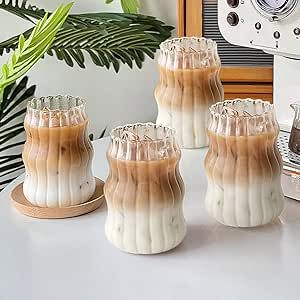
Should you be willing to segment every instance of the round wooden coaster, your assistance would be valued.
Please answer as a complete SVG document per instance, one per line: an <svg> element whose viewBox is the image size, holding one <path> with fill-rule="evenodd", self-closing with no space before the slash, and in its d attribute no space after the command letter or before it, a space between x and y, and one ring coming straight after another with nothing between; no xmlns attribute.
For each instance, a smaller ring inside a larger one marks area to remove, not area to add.
<svg viewBox="0 0 300 300"><path fill-rule="evenodd" d="M13 204L18 211L23 214L34 218L51 219L68 218L82 215L93 211L100 207L104 201L104 191L103 193L104 182L101 180L95 177L96 183L96 188L94 193L90 200L84 203L77 205L66 207L56 208L52 208L33 206L25 197L23 193L23 182L16 186L11 192L10 196Z"/></svg>

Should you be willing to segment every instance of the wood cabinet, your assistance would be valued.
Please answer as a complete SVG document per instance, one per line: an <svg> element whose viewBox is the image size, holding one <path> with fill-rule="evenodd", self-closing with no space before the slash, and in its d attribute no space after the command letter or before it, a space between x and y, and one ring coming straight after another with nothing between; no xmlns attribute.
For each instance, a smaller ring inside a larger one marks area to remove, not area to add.
<svg viewBox="0 0 300 300"><path fill-rule="evenodd" d="M272 101L273 79L273 57L262 52L263 51L230 45L227 41L224 40L218 29L217 12L217 0L178 0L178 32L179 36L202 36L216 40L218 44L219 53L222 61L221 78L224 86L225 94L225 99L240 98L244 98L248 97L255 98L260 98L265 100Z"/></svg>

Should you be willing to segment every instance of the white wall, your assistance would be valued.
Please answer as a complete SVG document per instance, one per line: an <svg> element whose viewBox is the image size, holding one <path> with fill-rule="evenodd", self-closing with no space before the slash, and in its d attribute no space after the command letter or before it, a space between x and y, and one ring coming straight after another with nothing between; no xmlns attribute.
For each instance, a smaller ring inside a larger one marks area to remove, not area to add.
<svg viewBox="0 0 300 300"><path fill-rule="evenodd" d="M131 71L127 66L122 66L118 74L96 66L88 59L86 61L87 68L84 70L76 66L72 68L52 57L45 57L47 58L38 62L28 74L30 78L30 83L37 85L37 96L43 96L52 94L67 94L84 97L88 102L87 112L90 118L90 128L91 132L98 133L107 125L109 130L113 127L129 122L144 121L154 121L157 113L154 95L154 89L158 80L158 74L156 64L156 60L147 59L142 70L135 69ZM141 0L141 13L152 15L156 16L170 25L176 26L177 22L177 0ZM14 34L18 34L31 26L29 23L17 17L0 10L0 40L4 40ZM104 0L76 0L72 12L82 12L121 11L119 0L115 0L113 4L106 5ZM50 0L30 1L28 2L52 11L59 3L70 1L62 0ZM0 57L0 64L8 58ZM176 28L173 33L176 34Z"/></svg>

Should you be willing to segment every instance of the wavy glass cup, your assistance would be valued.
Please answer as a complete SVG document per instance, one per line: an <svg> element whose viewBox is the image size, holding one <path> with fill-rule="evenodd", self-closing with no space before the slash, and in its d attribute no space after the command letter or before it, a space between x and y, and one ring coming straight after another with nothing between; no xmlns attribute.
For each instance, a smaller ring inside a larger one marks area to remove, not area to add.
<svg viewBox="0 0 300 300"><path fill-rule="evenodd" d="M279 132L279 127L277 122L273 105L268 102L260 100L244 99L246 100L237 99L232 101L226 101L217 103L210 108L210 120L208 130L210 145L205 161L205 168L208 181L208 188L205 200L206 207L210 215L221 223L231 226L246 227L259 226L270 222L281 214L284 199L281 184L282 161L276 143Z"/></svg>
<svg viewBox="0 0 300 300"><path fill-rule="evenodd" d="M85 103L82 99L69 96L50 96L31 100L28 104L24 125L26 132L26 140L23 153L23 159L25 166L26 174L23 187L23 191L25 196L29 202L36 206L47 207L62 207L76 205L88 201L95 191L95 180L92 173L91 166L93 155L93 149L90 141L87 135L88 118L85 112Z"/></svg>
<svg viewBox="0 0 300 300"><path fill-rule="evenodd" d="M209 107L213 104L224 99L224 91L220 80L219 73L221 65L217 50L217 44L213 41L209 39L193 37L184 37L165 41L160 45L160 54L158 63L160 76L160 80L155 91L155 96L158 107L158 111L157 124L162 124L176 129L176 137L179 144L182 148L196 148L208 146L208 140L206 132L209 116Z"/></svg>
<svg viewBox="0 0 300 300"><path fill-rule="evenodd" d="M184 184L179 172L179 161L181 157L181 152L175 140L174 131L170 128L149 123L144 124L138 123L115 128L111 133L111 143L107 152L107 157L110 169L109 175L104 187L104 192L108 207L108 214L105 227L106 236L110 242L123 251L139 254L152 254L167 251L177 246L184 239L186 228L183 211Z"/></svg>

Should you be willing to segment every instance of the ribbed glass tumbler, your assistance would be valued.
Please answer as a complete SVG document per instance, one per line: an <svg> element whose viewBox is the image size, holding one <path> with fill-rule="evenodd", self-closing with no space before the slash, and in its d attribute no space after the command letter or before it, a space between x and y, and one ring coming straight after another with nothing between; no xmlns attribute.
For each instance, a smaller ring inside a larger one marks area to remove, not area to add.
<svg viewBox="0 0 300 300"><path fill-rule="evenodd" d="M205 161L205 167L208 180L208 187L205 202L209 214L221 223L231 226L244 227L250 227L262 225L270 222L280 215L283 208L284 200L281 183L282 160L276 142L279 132L279 127L276 119L273 105L265 101L248 99L236 99L236 100L217 103L210 108L210 120L208 130L210 145Z"/></svg>
<svg viewBox="0 0 300 300"><path fill-rule="evenodd" d="M184 185L179 172L179 161L182 153L175 140L174 131L170 128L149 123L143 124L138 123L115 128L111 133L111 143L107 152L107 156L110 170L108 178L105 184L104 191L108 207L108 214L105 227L106 236L115 246L124 251L139 254L151 254L163 252L175 247L184 239L186 228L183 212Z"/></svg>
<svg viewBox="0 0 300 300"><path fill-rule="evenodd" d="M26 140L23 153L23 159L25 166L26 174L23 187L23 191L25 196L29 202L36 206L47 207L62 207L76 205L88 201L95 191L95 180L92 173L91 166L93 155L93 149L87 135L88 118L85 112L85 103L82 99L69 96L49 96L29 101L24 124L26 132Z"/></svg>
<svg viewBox="0 0 300 300"><path fill-rule="evenodd" d="M165 41L160 45L160 54L158 63L160 76L160 80L155 91L155 96L158 107L158 111L157 124L161 124L175 128L177 141L182 148L196 148L208 146L208 139L206 133L209 115L209 107L213 104L224 99L224 94L219 75L221 64L217 50L217 44L213 41L209 39L192 37L184 37Z"/></svg>

